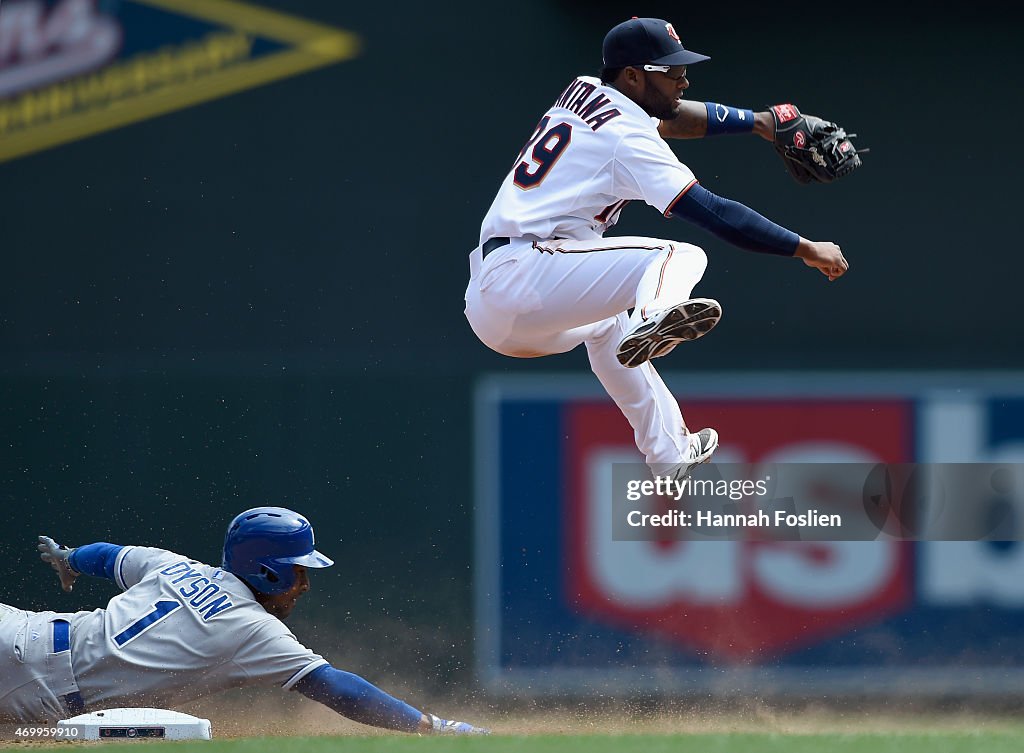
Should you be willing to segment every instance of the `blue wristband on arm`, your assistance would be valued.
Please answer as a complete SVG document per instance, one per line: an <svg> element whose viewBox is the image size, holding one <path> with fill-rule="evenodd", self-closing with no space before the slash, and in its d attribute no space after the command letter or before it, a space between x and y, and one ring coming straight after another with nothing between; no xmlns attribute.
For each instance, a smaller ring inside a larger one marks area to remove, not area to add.
<svg viewBox="0 0 1024 753"><path fill-rule="evenodd" d="M712 102L704 102L707 112L707 127L706 136L710 136L740 133L751 133L754 127L754 116L753 111L731 107Z"/></svg>
<svg viewBox="0 0 1024 753"><path fill-rule="evenodd" d="M336 669L329 665L324 665L311 672L296 683L293 688L309 698L324 704L346 717L363 724L408 732L416 732L423 715L420 711L386 693L357 675Z"/></svg>
<svg viewBox="0 0 1024 753"><path fill-rule="evenodd" d="M671 205L666 213L682 218L699 226L731 244L749 251L787 256L794 256L800 239L797 234L776 224L742 204L719 196L694 183Z"/></svg>
<svg viewBox="0 0 1024 753"><path fill-rule="evenodd" d="M99 542L75 548L68 559L68 563L72 569L80 573L96 577L103 577L114 580L114 567L118 554L124 547L104 542Z"/></svg>

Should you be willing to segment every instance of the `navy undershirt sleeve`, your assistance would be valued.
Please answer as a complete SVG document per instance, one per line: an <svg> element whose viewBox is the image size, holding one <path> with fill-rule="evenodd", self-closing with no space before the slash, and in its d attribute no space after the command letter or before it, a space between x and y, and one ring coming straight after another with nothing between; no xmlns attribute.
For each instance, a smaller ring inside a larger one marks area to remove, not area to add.
<svg viewBox="0 0 1024 753"><path fill-rule="evenodd" d="M742 204L716 195L698 184L694 184L671 205L667 213L696 224L720 238L740 248L754 252L793 256L799 243L799 235L778 225Z"/></svg>
<svg viewBox="0 0 1024 753"><path fill-rule="evenodd" d="M293 689L313 700L320 702L346 717L364 724L407 732L416 732L422 716L420 711L386 693L357 675L338 670L329 665L325 665L313 671L296 683Z"/></svg>
<svg viewBox="0 0 1024 753"><path fill-rule="evenodd" d="M75 548L67 561L72 569L80 573L98 577L103 577L114 580L114 566L118 553L125 547L105 542L99 542Z"/></svg>

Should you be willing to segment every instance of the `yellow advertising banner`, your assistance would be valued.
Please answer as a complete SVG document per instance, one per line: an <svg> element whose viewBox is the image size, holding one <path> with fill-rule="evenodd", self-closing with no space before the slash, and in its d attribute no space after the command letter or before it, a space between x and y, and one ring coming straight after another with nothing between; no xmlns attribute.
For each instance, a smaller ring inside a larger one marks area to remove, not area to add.
<svg viewBox="0 0 1024 753"><path fill-rule="evenodd" d="M5 0L0 18L0 162L8 160L355 57L361 44L353 33L232 0L122 0L113 4L88 0Z"/></svg>

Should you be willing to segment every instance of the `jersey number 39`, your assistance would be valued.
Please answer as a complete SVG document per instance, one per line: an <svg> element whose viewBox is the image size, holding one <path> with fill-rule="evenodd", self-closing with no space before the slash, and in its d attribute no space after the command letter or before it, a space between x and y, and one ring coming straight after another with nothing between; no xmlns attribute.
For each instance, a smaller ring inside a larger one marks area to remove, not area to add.
<svg viewBox="0 0 1024 753"><path fill-rule="evenodd" d="M521 151L517 159L518 163L514 170L514 184L520 188L526 190L539 186L560 157L571 141L572 127L567 123L559 123L546 131L551 116L545 116L538 124L533 135ZM530 161L523 159L529 150Z"/></svg>

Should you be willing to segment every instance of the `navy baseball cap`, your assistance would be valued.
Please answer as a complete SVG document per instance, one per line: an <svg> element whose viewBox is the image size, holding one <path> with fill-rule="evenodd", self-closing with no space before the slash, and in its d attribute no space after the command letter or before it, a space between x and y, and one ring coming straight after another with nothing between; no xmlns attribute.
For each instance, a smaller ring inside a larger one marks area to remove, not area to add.
<svg viewBox="0 0 1024 753"><path fill-rule="evenodd" d="M605 37L603 44L603 62L605 67L616 68L640 65L646 63L675 66L691 64L711 59L708 56L685 49L671 23L656 18L639 18L635 17L612 28Z"/></svg>

